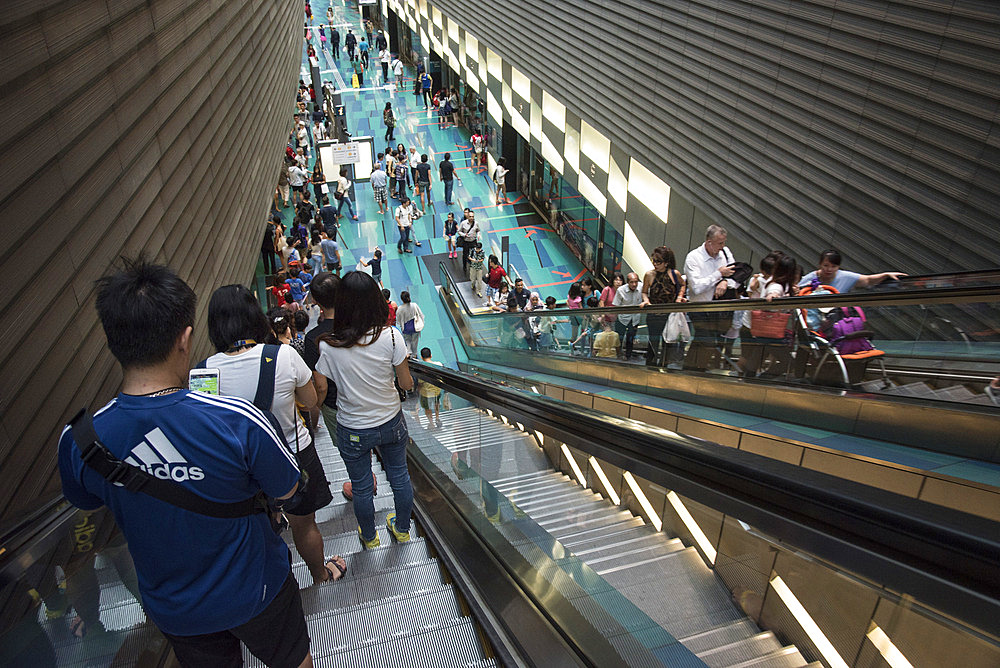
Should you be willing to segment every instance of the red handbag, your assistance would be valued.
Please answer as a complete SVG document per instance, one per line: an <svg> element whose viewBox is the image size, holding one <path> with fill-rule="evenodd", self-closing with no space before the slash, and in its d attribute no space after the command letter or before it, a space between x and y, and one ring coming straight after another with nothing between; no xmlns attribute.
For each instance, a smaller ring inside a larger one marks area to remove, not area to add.
<svg viewBox="0 0 1000 668"><path fill-rule="evenodd" d="M755 337L763 338L780 339L784 338L790 313L786 311L771 311L753 310L751 313L751 334Z"/></svg>

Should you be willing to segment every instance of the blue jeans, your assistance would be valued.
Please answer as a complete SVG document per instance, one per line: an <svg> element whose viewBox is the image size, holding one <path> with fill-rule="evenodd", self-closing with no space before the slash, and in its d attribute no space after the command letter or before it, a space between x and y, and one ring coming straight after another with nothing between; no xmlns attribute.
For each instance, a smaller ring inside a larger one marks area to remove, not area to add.
<svg viewBox="0 0 1000 668"><path fill-rule="evenodd" d="M446 203L451 203L452 199L454 184L454 179L450 179L448 180L443 180L444 184L445 198Z"/></svg>
<svg viewBox="0 0 1000 668"><path fill-rule="evenodd" d="M369 541L376 536L374 502L374 488L371 465L371 453L376 447L380 449L383 464L393 493L396 516L395 525L399 531L409 531L413 499L413 493L406 463L406 448L409 441L407 427L401 410L396 416L378 427L363 429L351 429L337 423L336 435L337 445L351 479L354 511L364 538Z"/></svg>
<svg viewBox="0 0 1000 668"><path fill-rule="evenodd" d="M396 248L401 252L409 250L411 227L408 226L399 228L400 237Z"/></svg>
<svg viewBox="0 0 1000 668"><path fill-rule="evenodd" d="M351 198L346 194L339 200L336 214L339 216L345 201L349 209L352 218L356 215Z"/></svg>

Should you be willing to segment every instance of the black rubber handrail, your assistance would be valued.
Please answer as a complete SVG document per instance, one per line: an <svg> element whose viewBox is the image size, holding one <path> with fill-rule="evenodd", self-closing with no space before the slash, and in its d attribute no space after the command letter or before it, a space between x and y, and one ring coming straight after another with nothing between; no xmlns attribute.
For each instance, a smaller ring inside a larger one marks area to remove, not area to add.
<svg viewBox="0 0 1000 668"><path fill-rule="evenodd" d="M416 376L522 424L530 432L535 430L733 517L841 569L898 592L997 637L1000 631L1000 523L762 456L662 430L634 420L596 414L575 405L515 389L433 365L410 362Z"/></svg>
<svg viewBox="0 0 1000 668"><path fill-rule="evenodd" d="M675 312L725 312L754 310L785 311L802 308L824 308L842 306L878 307L883 306L911 306L938 303L1000 302L1000 288L991 285L959 288L941 288L912 290L901 292L881 292L834 294L818 296L791 297L769 302L763 299L733 300L649 305L644 308L612 307L577 309L560 308L533 313L527 312L509 313L505 312L473 313L460 291L452 290L467 318L474 319L501 318L523 318L527 315L550 315L554 316L604 314L623 315L632 313L643 314L669 314ZM455 284L455 280L445 262L439 262L439 268L447 277L448 283Z"/></svg>

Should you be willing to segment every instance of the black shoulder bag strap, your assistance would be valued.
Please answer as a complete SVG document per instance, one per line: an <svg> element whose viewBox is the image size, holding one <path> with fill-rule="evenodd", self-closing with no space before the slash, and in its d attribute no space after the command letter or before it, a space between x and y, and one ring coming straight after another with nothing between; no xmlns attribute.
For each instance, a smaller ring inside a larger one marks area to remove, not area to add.
<svg viewBox="0 0 1000 668"><path fill-rule="evenodd" d="M267 512L266 499L260 494L245 500L229 503L214 502L200 496L172 480L158 478L137 467L118 459L99 439L93 424L93 416L84 408L70 421L71 435L80 449L83 462L109 482L123 487L133 493L142 493L188 511L211 517L229 519L249 516L258 512Z"/></svg>
<svg viewBox="0 0 1000 668"><path fill-rule="evenodd" d="M285 442L283 429L272 412L276 377L277 357L280 350L280 344L264 344L262 352L256 393L252 403L263 412L276 431L280 436L282 441ZM299 451L297 422L295 426L296 445L295 454ZM293 421L298 419L298 410L296 406L293 410Z"/></svg>

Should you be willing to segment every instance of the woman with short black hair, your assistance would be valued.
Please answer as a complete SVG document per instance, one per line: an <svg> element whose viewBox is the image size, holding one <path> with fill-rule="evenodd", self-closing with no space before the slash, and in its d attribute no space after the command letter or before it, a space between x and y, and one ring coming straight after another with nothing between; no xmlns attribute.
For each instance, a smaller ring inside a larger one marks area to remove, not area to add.
<svg viewBox="0 0 1000 668"><path fill-rule="evenodd" d="M284 509L296 547L310 571L314 583L341 579L347 570L346 563L340 556L324 563L323 540L315 521L315 511L328 505L333 498L309 429L295 407L298 401L307 412L317 404L317 398L311 372L301 357L288 345L280 345L274 359L274 387L270 405L257 408L270 411L280 426L286 443L296 455L300 468L309 475L305 491L294 507ZM209 337L218 352L205 361L205 368L219 369L219 390L221 395L239 397L253 401L256 397L266 349L264 343L273 333L267 318L253 294L244 285L229 285L218 288L211 297L208 308L208 325ZM283 320L292 318L283 308L276 316Z"/></svg>

